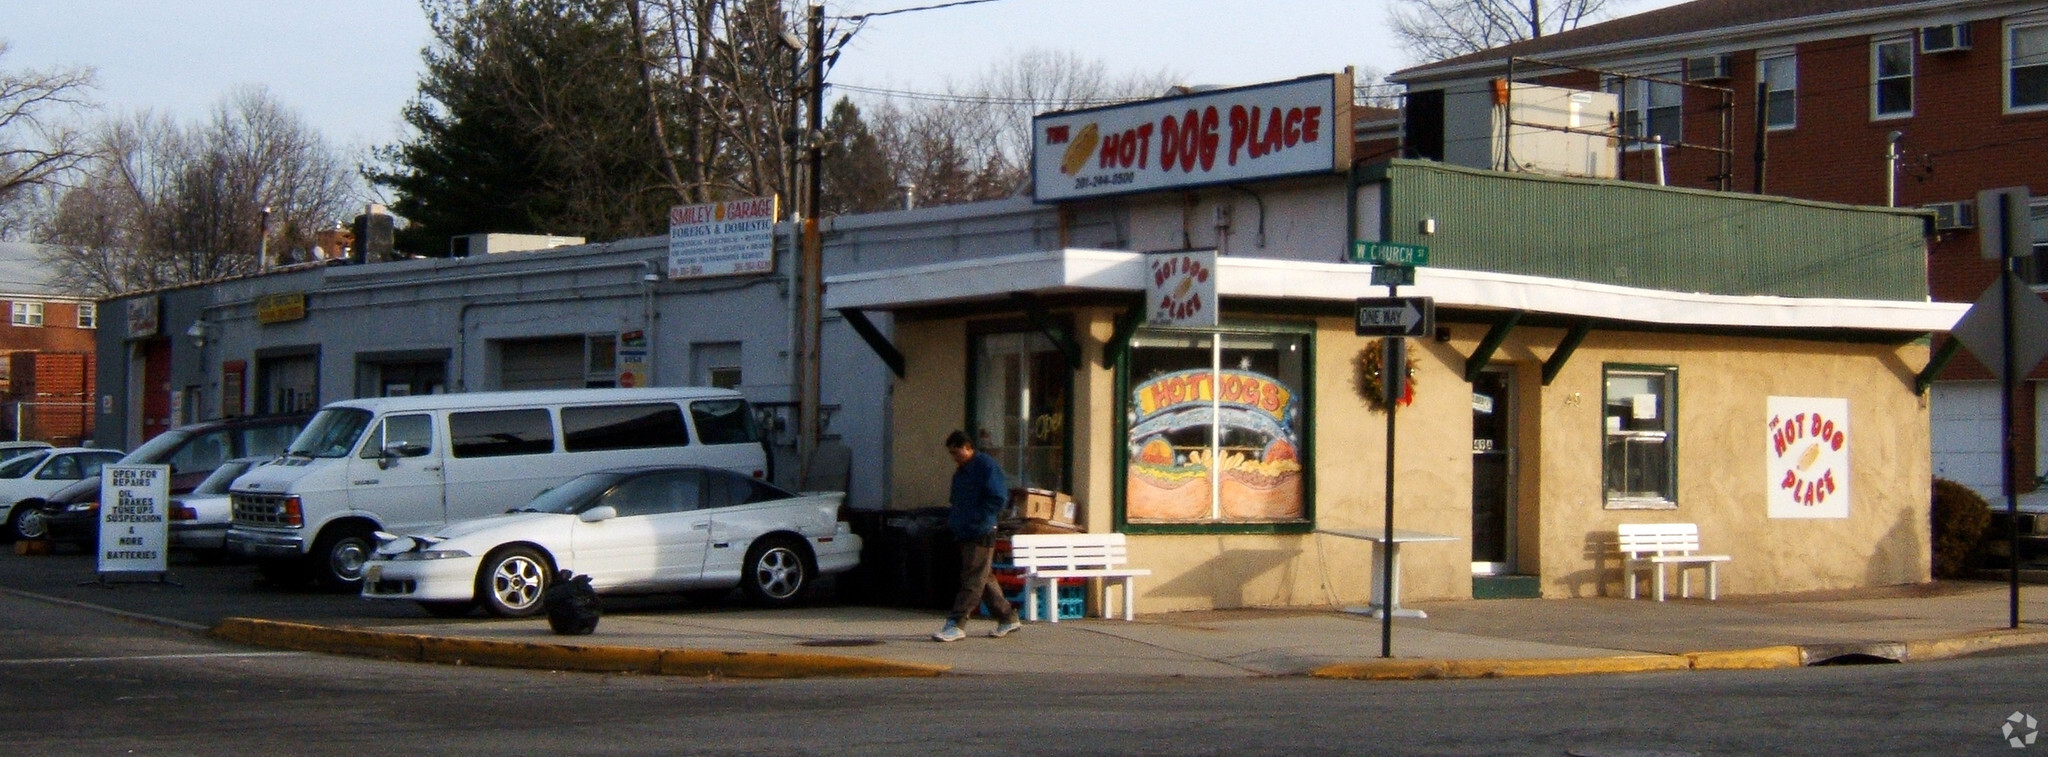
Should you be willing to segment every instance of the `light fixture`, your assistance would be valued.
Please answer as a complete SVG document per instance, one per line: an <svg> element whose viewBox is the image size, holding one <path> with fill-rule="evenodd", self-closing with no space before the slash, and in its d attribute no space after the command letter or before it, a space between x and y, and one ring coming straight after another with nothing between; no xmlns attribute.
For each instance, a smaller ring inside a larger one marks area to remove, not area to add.
<svg viewBox="0 0 2048 757"><path fill-rule="evenodd" d="M202 347L206 344L210 331L209 325L203 321L196 321L186 330L185 334L192 339L195 346Z"/></svg>

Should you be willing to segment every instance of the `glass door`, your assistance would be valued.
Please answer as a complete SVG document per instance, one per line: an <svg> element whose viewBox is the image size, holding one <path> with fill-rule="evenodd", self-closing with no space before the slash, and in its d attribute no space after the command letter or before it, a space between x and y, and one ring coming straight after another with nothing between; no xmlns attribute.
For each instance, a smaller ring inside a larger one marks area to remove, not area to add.
<svg viewBox="0 0 2048 757"><path fill-rule="evenodd" d="M1504 575L1512 572L1511 533L1513 498L1513 471L1512 374L1504 370L1486 370L1474 381L1472 399L1472 564L1475 575Z"/></svg>
<svg viewBox="0 0 2048 757"><path fill-rule="evenodd" d="M975 446L998 461L1013 488L1034 488L1071 493L1065 473L1066 453L1067 390L1070 374L1060 353L1046 336L1036 331L983 334L976 339L973 418Z"/></svg>

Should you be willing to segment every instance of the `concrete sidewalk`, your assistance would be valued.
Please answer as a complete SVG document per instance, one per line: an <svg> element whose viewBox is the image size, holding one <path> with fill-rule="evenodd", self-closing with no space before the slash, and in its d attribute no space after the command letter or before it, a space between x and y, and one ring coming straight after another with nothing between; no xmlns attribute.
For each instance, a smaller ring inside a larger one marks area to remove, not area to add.
<svg viewBox="0 0 2048 757"><path fill-rule="evenodd" d="M555 636L543 619L391 622L362 626L229 619L213 629L216 636L252 644L452 663L738 677L977 675L1247 676L1310 675L1338 678L1440 678L1799 666L1851 655L1906 661L1936 659L2001 647L2048 643L2048 586L2022 586L2021 628L2007 630L2008 592L2002 583L1964 581L1825 594L1667 601L1613 599L1485 600L1413 604L1430 617L1394 621L1391 658L1381 658L1381 621L1332 609L1253 609L1140 615L1136 621L1090 619L1033 623L1006 639L985 638L993 622L974 620L964 641L941 644L928 639L943 619L936 611L825 605L787 610L624 611L608 613L590 636Z"/></svg>

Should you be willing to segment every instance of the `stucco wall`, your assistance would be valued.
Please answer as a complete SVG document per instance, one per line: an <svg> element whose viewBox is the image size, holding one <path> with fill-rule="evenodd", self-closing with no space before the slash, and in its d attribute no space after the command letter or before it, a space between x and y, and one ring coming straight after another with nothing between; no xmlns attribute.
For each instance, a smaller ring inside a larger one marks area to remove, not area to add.
<svg viewBox="0 0 2048 757"><path fill-rule="evenodd" d="M1518 453L1516 545L1521 573L1540 575L1545 597L1620 595L1612 532L1619 522L1698 522L1707 550L1735 556L1722 572L1721 591L1746 595L1927 581L1928 417L1911 387L1914 373L1927 360L1925 347L1753 337L1594 331L1548 388L1541 385L1540 366L1566 335L1561 329L1525 328L1514 331L1492 362L1515 373ZM1471 394L1462 369L1487 330L1480 324L1451 324L1449 341L1415 340L1417 399L1396 414L1396 528L1450 535L1456 540L1403 547L1402 599L1407 602L1471 597ZM1149 612L1247 606L1342 605L1367 602L1373 563L1369 543L1328 534L1134 535L1131 560L1155 573L1138 584L1140 606ZM1369 340L1355 336L1348 317L1290 318L1315 324L1314 515L1318 529L1378 528L1384 518L1386 415L1369 410L1357 391L1355 360ZM1603 365L1610 363L1676 366L1679 455L1676 510L1609 510L1603 504L1601 468ZM964 415L966 325L964 320L898 321L897 341L913 359L895 394L895 508L942 504L949 467L937 443ZM1846 397L1851 411L1851 505L1846 520L1766 518L1766 397ZM1086 367L1075 419L1075 475L1089 531L1114 531L1111 481L1115 473L1113 373L1098 360L1114 311L1097 308L1076 313Z"/></svg>

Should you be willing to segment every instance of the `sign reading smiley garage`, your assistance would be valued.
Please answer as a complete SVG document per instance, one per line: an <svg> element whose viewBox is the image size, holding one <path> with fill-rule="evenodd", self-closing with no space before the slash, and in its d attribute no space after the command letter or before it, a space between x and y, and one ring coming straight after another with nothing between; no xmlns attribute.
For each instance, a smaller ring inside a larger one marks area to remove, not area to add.
<svg viewBox="0 0 2048 757"><path fill-rule="evenodd" d="M1851 437L1847 399L1841 398L1768 397L1765 446L1769 518L1845 518L1849 517L1850 489L1849 444Z"/></svg>

